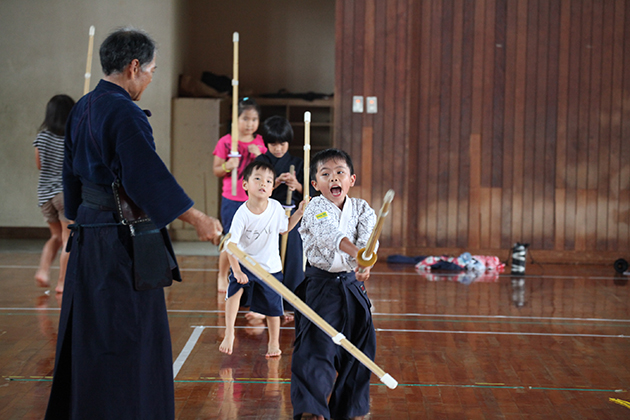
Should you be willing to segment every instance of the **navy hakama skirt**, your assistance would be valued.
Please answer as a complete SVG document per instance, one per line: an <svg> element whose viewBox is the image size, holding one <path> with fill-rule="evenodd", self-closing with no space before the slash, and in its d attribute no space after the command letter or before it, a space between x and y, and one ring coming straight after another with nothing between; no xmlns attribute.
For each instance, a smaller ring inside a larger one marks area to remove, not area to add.
<svg viewBox="0 0 630 420"><path fill-rule="evenodd" d="M118 225L113 212L95 210L82 205L79 209L76 224L113 224L100 227L84 227L73 232L60 318L53 384L46 416L47 420L74 419L156 420L174 418L174 392L171 342L163 289L144 291L134 291L133 282L130 235L128 226Z"/></svg>
<svg viewBox="0 0 630 420"><path fill-rule="evenodd" d="M303 413L322 415L326 418L345 418L366 415L369 411L369 387L371 371L340 346L335 344L330 337L302 315L296 328L296 340L292 358L291 397L295 419ZM331 273L312 267L307 267L306 274L305 295L306 303L325 320L371 359L374 360L376 348L376 337L370 311L370 304L363 282L357 281L354 272L344 273Z"/></svg>

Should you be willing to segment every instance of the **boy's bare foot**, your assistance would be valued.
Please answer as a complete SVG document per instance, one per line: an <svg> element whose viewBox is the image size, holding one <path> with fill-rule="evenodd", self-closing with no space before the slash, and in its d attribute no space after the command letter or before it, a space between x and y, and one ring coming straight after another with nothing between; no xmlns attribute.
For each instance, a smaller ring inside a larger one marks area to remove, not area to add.
<svg viewBox="0 0 630 420"><path fill-rule="evenodd" d="M35 279L39 287L42 287L46 288L50 286L49 277L45 272L42 272L38 270L35 276Z"/></svg>
<svg viewBox="0 0 630 420"><path fill-rule="evenodd" d="M265 319L265 315L258 313L250 311L251 312L246 313L245 316L246 319L251 322L254 321L261 321Z"/></svg>
<svg viewBox="0 0 630 420"><path fill-rule="evenodd" d="M270 345L269 347L268 345L268 351L266 355L266 358L277 357L281 355L283 353L282 352L279 347Z"/></svg>
<svg viewBox="0 0 630 420"><path fill-rule="evenodd" d="M220 345L219 350L221 352L230 355L232 354L234 341L234 337L233 333L231 334L226 333L225 337Z"/></svg>
<svg viewBox="0 0 630 420"><path fill-rule="evenodd" d="M292 312L285 312L283 318L284 318L283 323L283 325L290 322L294 321L294 313Z"/></svg>
<svg viewBox="0 0 630 420"><path fill-rule="evenodd" d="M55 292L58 293L63 293L64 288L64 284L60 284L58 283L55 289Z"/></svg>

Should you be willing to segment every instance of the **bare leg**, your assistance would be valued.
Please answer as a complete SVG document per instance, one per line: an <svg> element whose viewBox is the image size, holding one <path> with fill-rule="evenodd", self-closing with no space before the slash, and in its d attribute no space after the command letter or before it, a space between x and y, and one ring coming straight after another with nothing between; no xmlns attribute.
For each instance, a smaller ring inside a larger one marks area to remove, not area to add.
<svg viewBox="0 0 630 420"><path fill-rule="evenodd" d="M217 289L219 293L226 293L228 286L228 278L230 267L228 257L226 252L221 252L219 258L219 270L217 280Z"/></svg>
<svg viewBox="0 0 630 420"><path fill-rule="evenodd" d="M226 307L225 311L226 315L226 328L225 337L220 345L219 350L223 353L232 354L235 335L235 322L240 304L240 299L244 289L241 289L226 300Z"/></svg>
<svg viewBox="0 0 630 420"><path fill-rule="evenodd" d="M40 260L39 267L35 275L35 279L40 287L49 287L50 283L49 278L50 270L52 263L56 257L59 250L62 244L61 227L61 222L49 223L49 227L51 234L51 236L44 246Z"/></svg>
<svg viewBox="0 0 630 420"><path fill-rule="evenodd" d="M282 352L281 352L279 343L280 327L280 316L267 316L268 333L269 335L268 349L266 357L275 357L280 356Z"/></svg>
<svg viewBox="0 0 630 420"><path fill-rule="evenodd" d="M66 271L69 255L66 251L66 247L68 240L70 232L68 228L68 222L60 222L61 226L62 245L61 249L61 253L59 263L60 267L59 272L58 282L55 290L58 294L63 292Z"/></svg>

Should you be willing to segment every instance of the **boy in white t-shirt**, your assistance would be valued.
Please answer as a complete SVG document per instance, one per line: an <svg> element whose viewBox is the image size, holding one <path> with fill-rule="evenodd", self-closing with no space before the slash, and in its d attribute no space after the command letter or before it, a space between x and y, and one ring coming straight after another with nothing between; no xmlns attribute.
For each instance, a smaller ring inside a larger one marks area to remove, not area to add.
<svg viewBox="0 0 630 420"><path fill-rule="evenodd" d="M229 241L237 244L240 249L252 257L263 268L282 282L282 266L278 245L279 235L291 230L302 217L304 204L300 203L299 209L289 218L278 201L270 198L274 188L276 175L273 167L266 162L254 161L247 166L243 173L243 187L249 198L235 213L230 230L231 237ZM219 348L222 353L232 354L235 335L235 321L243 293L251 293L251 311L266 315L269 338L266 357L281 356L279 343L280 325L280 317L283 313L282 297L239 263L237 258L228 254L232 272L229 277L226 307L226 334Z"/></svg>

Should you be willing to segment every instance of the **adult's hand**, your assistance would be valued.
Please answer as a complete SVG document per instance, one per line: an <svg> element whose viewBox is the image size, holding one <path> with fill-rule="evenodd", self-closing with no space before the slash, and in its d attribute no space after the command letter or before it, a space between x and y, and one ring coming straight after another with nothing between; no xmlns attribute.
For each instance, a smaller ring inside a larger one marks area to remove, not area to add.
<svg viewBox="0 0 630 420"><path fill-rule="evenodd" d="M215 218L211 217L200 211L194 208L191 208L181 215L179 219L194 226L201 241L210 241L217 246L220 242L222 234L222 227L220 222Z"/></svg>

